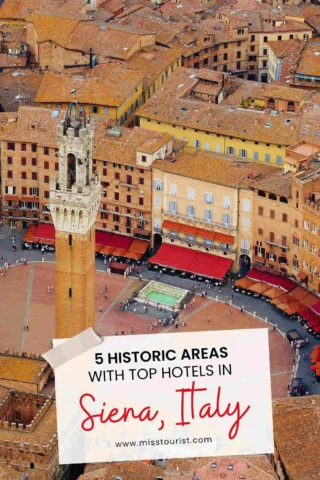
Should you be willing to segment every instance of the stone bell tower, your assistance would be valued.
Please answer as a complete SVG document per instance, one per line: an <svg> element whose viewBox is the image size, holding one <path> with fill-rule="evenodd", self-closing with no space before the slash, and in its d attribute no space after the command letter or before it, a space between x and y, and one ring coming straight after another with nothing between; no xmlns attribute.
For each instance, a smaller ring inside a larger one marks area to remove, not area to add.
<svg viewBox="0 0 320 480"><path fill-rule="evenodd" d="M57 127L57 138L59 162L59 175L52 181L50 195L50 209L56 233L56 323L55 338L69 338L95 325L94 289L95 275L95 222L100 200L100 183L98 174L92 174L92 155L93 125L86 120L85 110L79 108L75 101L68 108L65 118Z"/></svg>

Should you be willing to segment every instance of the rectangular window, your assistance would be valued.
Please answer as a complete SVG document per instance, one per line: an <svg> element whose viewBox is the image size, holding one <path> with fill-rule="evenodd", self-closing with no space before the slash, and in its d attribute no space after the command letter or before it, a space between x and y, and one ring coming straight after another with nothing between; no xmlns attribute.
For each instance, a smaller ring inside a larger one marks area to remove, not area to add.
<svg viewBox="0 0 320 480"><path fill-rule="evenodd" d="M288 218L287 215L288 214L283 213L282 216L282 221L286 223L287 223Z"/></svg>
<svg viewBox="0 0 320 480"><path fill-rule="evenodd" d="M44 155L48 156L49 154L49 148L48 147L44 147Z"/></svg>
<svg viewBox="0 0 320 480"><path fill-rule="evenodd" d="M263 235L263 229L259 228L258 229L258 235Z"/></svg>
<svg viewBox="0 0 320 480"><path fill-rule="evenodd" d="M267 56L268 54L268 49L265 48L264 50L263 48L263 52L262 52L264 56Z"/></svg>
<svg viewBox="0 0 320 480"><path fill-rule="evenodd" d="M44 198L49 199L50 195L50 192L48 191L44 191Z"/></svg>
<svg viewBox="0 0 320 480"><path fill-rule="evenodd" d="M22 187L21 191L22 195L26 195L27 193L27 187Z"/></svg>
<svg viewBox="0 0 320 480"><path fill-rule="evenodd" d="M26 143L22 143L21 146L21 151L26 151Z"/></svg>
<svg viewBox="0 0 320 480"><path fill-rule="evenodd" d="M32 172L31 176L32 174L32 180L37 180L37 173L36 172Z"/></svg>
<svg viewBox="0 0 320 480"><path fill-rule="evenodd" d="M160 207L161 207L161 198L162 197L158 196L153 197L155 198L155 206Z"/></svg>
<svg viewBox="0 0 320 480"><path fill-rule="evenodd" d="M119 172L115 172L114 176L115 180L120 180L120 173Z"/></svg>
<svg viewBox="0 0 320 480"><path fill-rule="evenodd" d="M26 163L26 158L22 157L21 160L21 165L24 166L25 166L27 162Z"/></svg>
<svg viewBox="0 0 320 480"><path fill-rule="evenodd" d="M228 60L228 53L224 53L223 56L223 60Z"/></svg>
<svg viewBox="0 0 320 480"><path fill-rule="evenodd" d="M268 42L268 36L264 36L263 39L264 43Z"/></svg>
<svg viewBox="0 0 320 480"><path fill-rule="evenodd" d="M49 183L49 176L44 176L44 183L50 184Z"/></svg>
<svg viewBox="0 0 320 480"><path fill-rule="evenodd" d="M247 217L243 217L242 222L242 226L245 228L249 228L249 218Z"/></svg>
<svg viewBox="0 0 320 480"><path fill-rule="evenodd" d="M11 179L13 178L13 171L8 171L7 173L7 177Z"/></svg>
<svg viewBox="0 0 320 480"><path fill-rule="evenodd" d="M299 267L299 261L297 259L293 259L293 268L297 269L298 271Z"/></svg>
<svg viewBox="0 0 320 480"><path fill-rule="evenodd" d="M171 183L170 186L170 195L172 196L176 196L177 194L177 184L173 183Z"/></svg>
<svg viewBox="0 0 320 480"><path fill-rule="evenodd" d="M119 199L119 192L115 192L114 195L114 199L118 201Z"/></svg>
<svg viewBox="0 0 320 480"><path fill-rule="evenodd" d="M240 157L245 158L247 158L247 151L244 149L240 149Z"/></svg>
<svg viewBox="0 0 320 480"><path fill-rule="evenodd" d="M317 226L313 224L312 223L311 229L312 233L316 235L317 235Z"/></svg>
<svg viewBox="0 0 320 480"><path fill-rule="evenodd" d="M103 175L103 176L107 176L107 169L105 168L103 168L103 173L102 171Z"/></svg>
<svg viewBox="0 0 320 480"><path fill-rule="evenodd" d="M282 163L282 156L278 155L276 157L276 163L279 165L283 164Z"/></svg>
<svg viewBox="0 0 320 480"><path fill-rule="evenodd" d="M205 149L206 151L210 151L210 144L211 143L207 142L205 144Z"/></svg>
<svg viewBox="0 0 320 480"><path fill-rule="evenodd" d="M270 210L270 217L271 219L275 219L275 211L274 210Z"/></svg>
<svg viewBox="0 0 320 480"><path fill-rule="evenodd" d="M205 193L204 196L204 202L208 204L213 204L214 202L214 198L212 194L210 193Z"/></svg>
<svg viewBox="0 0 320 480"><path fill-rule="evenodd" d="M259 205L258 210L258 214L261 216L263 216L263 207L260 207Z"/></svg>
<svg viewBox="0 0 320 480"><path fill-rule="evenodd" d="M12 158L13 157L7 157L7 164L10 165L13 163Z"/></svg>
<svg viewBox="0 0 320 480"><path fill-rule="evenodd" d="M247 213L249 213L251 208L250 209L251 205L250 200L246 199L244 199L243 202L243 211Z"/></svg>
<svg viewBox="0 0 320 480"><path fill-rule="evenodd" d="M234 147L227 147L227 154L232 155L234 155Z"/></svg>
<svg viewBox="0 0 320 480"><path fill-rule="evenodd" d="M296 218L295 221L295 228L299 228L299 222Z"/></svg>
<svg viewBox="0 0 320 480"><path fill-rule="evenodd" d="M163 185L162 181L158 180L154 180L153 183L153 188L154 190L163 191Z"/></svg>
<svg viewBox="0 0 320 480"><path fill-rule="evenodd" d="M186 211L186 215L191 218L194 218L195 216L196 210L194 206L192 205L187 205Z"/></svg>
<svg viewBox="0 0 320 480"><path fill-rule="evenodd" d="M316 245L312 244L311 247L311 253L315 255L317 251L317 249Z"/></svg>
<svg viewBox="0 0 320 480"><path fill-rule="evenodd" d="M58 171L59 169L59 163L56 162L55 165L55 171Z"/></svg>
<svg viewBox="0 0 320 480"><path fill-rule="evenodd" d="M231 200L229 196L224 196L223 199L223 207L226 208L230 208L231 204Z"/></svg>
<svg viewBox="0 0 320 480"><path fill-rule="evenodd" d="M132 185L132 177L131 175L127 175L126 178L126 184L131 185Z"/></svg>
<svg viewBox="0 0 320 480"><path fill-rule="evenodd" d="M126 200L127 198L127 203L131 203L131 195L127 195Z"/></svg>
<svg viewBox="0 0 320 480"><path fill-rule="evenodd" d="M194 188L190 187L188 187L188 200L194 200Z"/></svg>
<svg viewBox="0 0 320 480"><path fill-rule="evenodd" d="M139 197L139 205L142 206L144 205L144 198L143 197Z"/></svg>
<svg viewBox="0 0 320 480"><path fill-rule="evenodd" d="M259 153L258 152L254 152L254 161L258 161L259 159Z"/></svg>
<svg viewBox="0 0 320 480"><path fill-rule="evenodd" d="M37 166L37 158L32 158L31 164L33 165L31 166Z"/></svg>
<svg viewBox="0 0 320 480"><path fill-rule="evenodd" d="M175 214L179 213L178 212L178 205L177 203L173 201L169 201L169 212Z"/></svg>
<svg viewBox="0 0 320 480"><path fill-rule="evenodd" d="M255 40L255 35L251 35L251 39L250 37L251 42L254 42Z"/></svg>
<svg viewBox="0 0 320 480"><path fill-rule="evenodd" d="M143 177L139 177L139 183L140 185L144 185L144 178Z"/></svg>
<svg viewBox="0 0 320 480"><path fill-rule="evenodd" d="M227 214L222 214L222 224L226 226L230 226L230 216Z"/></svg>
<svg viewBox="0 0 320 480"><path fill-rule="evenodd" d="M196 148L200 148L201 144L202 143L198 140L194 140L194 147Z"/></svg>
<svg viewBox="0 0 320 480"><path fill-rule="evenodd" d="M25 172L21 172L21 179L27 179L27 173Z"/></svg>
<svg viewBox="0 0 320 480"><path fill-rule="evenodd" d="M270 154L266 153L265 156L265 161L266 163L270 163Z"/></svg>
<svg viewBox="0 0 320 480"><path fill-rule="evenodd" d="M15 143L11 142L8 142L7 145L7 150L11 150L14 151L15 149Z"/></svg>
<svg viewBox="0 0 320 480"><path fill-rule="evenodd" d="M212 222L213 220L213 211L211 210L204 210L204 220L208 222Z"/></svg>
<svg viewBox="0 0 320 480"><path fill-rule="evenodd" d="M287 246L287 237L286 236L282 236L282 241L281 242L282 246Z"/></svg>
<svg viewBox="0 0 320 480"><path fill-rule="evenodd" d="M34 187L32 187L29 189L30 195L33 195L38 196L39 194L39 189ZM47 178L49 178L48 176Z"/></svg>
<svg viewBox="0 0 320 480"><path fill-rule="evenodd" d="M304 221L304 229L309 230L309 222L305 220Z"/></svg>
<svg viewBox="0 0 320 480"><path fill-rule="evenodd" d="M31 148L32 152L37 152L37 144L32 144Z"/></svg>
<svg viewBox="0 0 320 480"><path fill-rule="evenodd" d="M91 111L92 113L97 114L99 111L98 106L92 106Z"/></svg>
<svg viewBox="0 0 320 480"><path fill-rule="evenodd" d="M44 163L44 169L49 169L49 163L50 162L46 161Z"/></svg>
<svg viewBox="0 0 320 480"><path fill-rule="evenodd" d="M237 58L241 58L241 51L237 51Z"/></svg>
<svg viewBox="0 0 320 480"><path fill-rule="evenodd" d="M146 155L142 155L141 160L143 161L141 162L146 162L147 160L147 159Z"/></svg>
<svg viewBox="0 0 320 480"><path fill-rule="evenodd" d="M107 115L109 114L109 108L108 107L104 107L104 114Z"/></svg>

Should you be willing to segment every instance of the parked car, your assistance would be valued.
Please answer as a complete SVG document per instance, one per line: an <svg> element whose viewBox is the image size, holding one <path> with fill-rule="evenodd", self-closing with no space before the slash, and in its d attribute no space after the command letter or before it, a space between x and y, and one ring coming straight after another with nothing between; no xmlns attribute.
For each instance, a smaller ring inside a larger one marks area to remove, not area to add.
<svg viewBox="0 0 320 480"><path fill-rule="evenodd" d="M305 345L305 341L302 337L300 333L295 329L291 329L293 330L289 330L286 334L286 337L290 343L292 342L296 342L297 344L297 348L303 347Z"/></svg>
<svg viewBox="0 0 320 480"><path fill-rule="evenodd" d="M303 379L301 378L293 378L289 386L289 390L290 396L294 397L299 396L303 396L305 395L307 390L303 383Z"/></svg>

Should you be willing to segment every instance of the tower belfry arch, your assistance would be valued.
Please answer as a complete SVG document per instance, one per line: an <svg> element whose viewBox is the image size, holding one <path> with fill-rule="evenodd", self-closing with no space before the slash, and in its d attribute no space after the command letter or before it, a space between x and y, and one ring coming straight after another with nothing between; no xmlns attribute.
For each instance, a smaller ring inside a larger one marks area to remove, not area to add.
<svg viewBox="0 0 320 480"><path fill-rule="evenodd" d="M56 233L56 338L69 338L94 325L95 318L94 297L95 265L95 222L100 200L100 179L97 173L92 174L92 161L93 123L87 121L84 109L74 102L69 105L65 118L57 125L57 137L59 164L59 171L58 175L51 184L50 193L50 209Z"/></svg>

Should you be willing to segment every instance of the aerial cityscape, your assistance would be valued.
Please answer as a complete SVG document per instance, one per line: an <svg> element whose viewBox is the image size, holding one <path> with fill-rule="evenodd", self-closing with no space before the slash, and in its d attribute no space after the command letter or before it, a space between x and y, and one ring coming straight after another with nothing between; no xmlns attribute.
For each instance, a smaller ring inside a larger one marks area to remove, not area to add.
<svg viewBox="0 0 320 480"><path fill-rule="evenodd" d="M7 480L270 480L320 480L320 0L77 0L0 0L0 479ZM42 355L53 348L53 339L69 339L91 327L101 336L172 334L260 328L268 328L274 440L274 454L239 456L179 458L67 465L59 465L56 408L55 372Z"/></svg>

